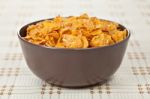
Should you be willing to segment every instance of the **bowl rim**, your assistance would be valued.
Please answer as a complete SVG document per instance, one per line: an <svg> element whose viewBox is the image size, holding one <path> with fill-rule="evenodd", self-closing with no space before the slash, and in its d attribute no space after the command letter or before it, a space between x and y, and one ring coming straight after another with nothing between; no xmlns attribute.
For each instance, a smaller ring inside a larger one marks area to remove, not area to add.
<svg viewBox="0 0 150 99"><path fill-rule="evenodd" d="M123 40L118 42L111 45L105 46L96 47L88 48L62 48L52 47L40 45L29 42L28 41L24 39L25 38L20 35L21 34L21 30L30 25L35 24L42 21L46 20L50 20L54 18L50 18L48 19L44 19L32 22L21 27L17 33L18 37L18 38L27 43L31 45L31 46L35 46L47 49L56 50L73 50L71 51L75 50L74 51L78 50L76 51L81 50L88 50L101 49L105 48L112 47L119 45L124 42L128 40L130 38L131 34L130 30L128 29L123 25L117 22L104 19L99 18L102 20L109 21L110 22L114 22L120 25L127 30L127 37Z"/></svg>

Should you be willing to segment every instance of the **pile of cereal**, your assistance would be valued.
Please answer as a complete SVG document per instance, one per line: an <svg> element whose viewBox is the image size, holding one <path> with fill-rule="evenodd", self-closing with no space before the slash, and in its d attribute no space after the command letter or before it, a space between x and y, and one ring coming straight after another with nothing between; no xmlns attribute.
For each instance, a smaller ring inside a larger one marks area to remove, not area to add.
<svg viewBox="0 0 150 99"><path fill-rule="evenodd" d="M32 25L28 26L27 30L27 34L25 37L26 40L35 44L51 47L66 48L88 48L95 47L112 45L113 44L121 41L126 38L127 32L125 29L123 30L120 29L118 24L113 22L108 21L99 19L95 17L90 17L86 14L84 14L80 16L76 16L64 17L58 16L55 18L51 20L48 20L42 21L34 25Z"/></svg>

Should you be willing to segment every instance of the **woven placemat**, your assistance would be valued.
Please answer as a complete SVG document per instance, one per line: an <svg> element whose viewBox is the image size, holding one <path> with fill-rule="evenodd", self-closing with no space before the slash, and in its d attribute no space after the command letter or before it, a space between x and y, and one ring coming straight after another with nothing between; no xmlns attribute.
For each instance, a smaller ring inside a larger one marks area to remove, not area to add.
<svg viewBox="0 0 150 99"><path fill-rule="evenodd" d="M150 99L150 36L150 0L0 0L0 99L63 99L117 99ZM35 21L41 19L49 18L53 17L57 15L67 16L72 15L79 15L83 13L87 13L91 16L94 16L106 19L114 20L123 24L130 29L131 33L131 38L123 61L120 68L118 70L109 81L102 85L92 86L94 87L83 89L67 89L54 86L48 84L33 75L26 65L18 40L17 36L17 32L20 27L30 22Z"/></svg>

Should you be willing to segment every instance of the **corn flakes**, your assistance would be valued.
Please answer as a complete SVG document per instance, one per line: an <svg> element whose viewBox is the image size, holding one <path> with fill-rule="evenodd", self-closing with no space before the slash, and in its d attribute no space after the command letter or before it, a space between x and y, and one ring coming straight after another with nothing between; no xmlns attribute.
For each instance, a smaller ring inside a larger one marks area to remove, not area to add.
<svg viewBox="0 0 150 99"><path fill-rule="evenodd" d="M65 48L88 48L93 47L106 46L114 44L121 41L125 39L127 35L127 30L121 30L118 28L119 26L117 23L100 19L99 19L95 17L90 17L86 14L82 14L84 15L76 16L64 17L58 16L55 18L51 20L45 20L33 25L29 25L27 28L27 33L25 37L26 40L32 43L36 44L50 47Z"/></svg>

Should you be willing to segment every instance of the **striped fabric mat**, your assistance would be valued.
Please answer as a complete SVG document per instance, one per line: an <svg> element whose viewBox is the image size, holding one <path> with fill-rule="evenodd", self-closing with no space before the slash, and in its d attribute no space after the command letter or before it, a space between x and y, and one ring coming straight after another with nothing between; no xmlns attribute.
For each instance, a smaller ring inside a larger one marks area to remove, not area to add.
<svg viewBox="0 0 150 99"><path fill-rule="evenodd" d="M103 99L150 99L150 0L0 0L0 99ZM18 40L17 36L17 32L20 28L22 26L30 22L35 21L40 19L51 18L57 15L67 16L72 15L79 15L83 13L87 13L91 16L95 16L100 18L112 20L119 22L123 24L130 29L132 35L123 61L120 68L118 70L108 82L102 85L98 85L90 88L82 89L69 89L52 86L46 83L35 76L32 73L28 68L25 62Z"/></svg>

